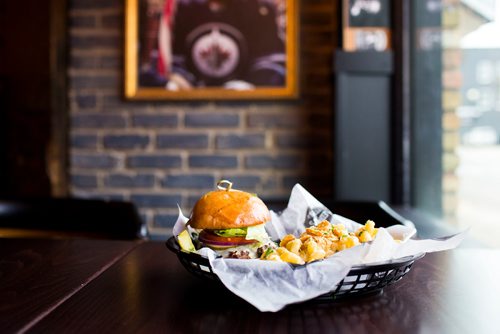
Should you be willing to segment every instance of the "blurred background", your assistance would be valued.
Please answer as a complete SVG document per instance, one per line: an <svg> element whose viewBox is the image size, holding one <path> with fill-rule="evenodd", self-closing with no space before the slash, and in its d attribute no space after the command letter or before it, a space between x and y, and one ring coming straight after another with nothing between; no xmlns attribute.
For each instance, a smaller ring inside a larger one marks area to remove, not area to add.
<svg viewBox="0 0 500 334"><path fill-rule="evenodd" d="M90 1L86 0L27 0L22 2L0 1L0 194L2 198L68 197L128 201L134 203L150 235L162 237L170 234L180 206L187 214L200 194L213 189L218 179L230 179L235 187L256 193L265 200L286 200L293 185L299 182L318 198L364 201L384 201L395 206L410 206L429 216L438 225L460 228L471 227L471 234L485 245L500 247L500 161L500 2L493 0L333 0L299 1L297 24L300 98L287 100L179 101L129 101L123 98L124 3L117 0ZM143 0L138 5L157 9L146 13L153 16L161 15L165 1ZM287 1L274 1L281 11L286 10ZM271 2L254 0L267 6Z"/></svg>

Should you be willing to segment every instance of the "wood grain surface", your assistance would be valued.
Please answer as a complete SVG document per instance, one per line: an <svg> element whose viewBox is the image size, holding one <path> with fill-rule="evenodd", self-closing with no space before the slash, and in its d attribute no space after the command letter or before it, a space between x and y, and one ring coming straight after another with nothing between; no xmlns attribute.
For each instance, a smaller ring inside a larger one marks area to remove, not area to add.
<svg viewBox="0 0 500 334"><path fill-rule="evenodd" d="M189 333L402 333L499 333L497 317L500 313L500 269L495 264L500 263L500 250L464 249L428 254L422 259L416 262L411 272L400 281L387 288L379 295L328 303L307 303L292 305L277 313L262 313L218 284L196 278L187 273L172 253L166 249L163 243L144 243L120 260L32 327L33 333L74 332L109 332L132 333L142 332Z"/></svg>
<svg viewBox="0 0 500 334"><path fill-rule="evenodd" d="M32 239L0 239L0 333L21 332L34 324L85 286L107 268L140 243L134 242L91 240L54 240Z"/></svg>

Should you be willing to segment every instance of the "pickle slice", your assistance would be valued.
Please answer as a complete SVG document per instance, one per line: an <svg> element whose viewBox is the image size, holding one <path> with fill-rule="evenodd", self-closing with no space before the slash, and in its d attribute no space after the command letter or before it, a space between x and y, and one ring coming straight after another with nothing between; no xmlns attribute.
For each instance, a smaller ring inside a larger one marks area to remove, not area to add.
<svg viewBox="0 0 500 334"><path fill-rule="evenodd" d="M195 252L195 248L193 244L190 236L187 230L183 230L177 237L177 240L182 250L188 252Z"/></svg>

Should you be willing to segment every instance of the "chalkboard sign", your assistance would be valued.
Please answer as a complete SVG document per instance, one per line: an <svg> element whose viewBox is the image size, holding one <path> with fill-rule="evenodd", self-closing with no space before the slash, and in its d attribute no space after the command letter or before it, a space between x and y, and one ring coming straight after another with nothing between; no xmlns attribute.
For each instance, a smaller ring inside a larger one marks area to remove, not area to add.
<svg viewBox="0 0 500 334"><path fill-rule="evenodd" d="M343 46L345 51L355 51L366 50L385 51L390 49L390 0L343 0Z"/></svg>

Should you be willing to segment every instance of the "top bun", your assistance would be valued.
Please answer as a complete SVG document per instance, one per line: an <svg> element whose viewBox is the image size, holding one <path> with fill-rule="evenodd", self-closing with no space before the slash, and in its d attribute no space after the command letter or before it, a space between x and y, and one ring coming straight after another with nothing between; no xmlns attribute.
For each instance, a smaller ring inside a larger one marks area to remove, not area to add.
<svg viewBox="0 0 500 334"><path fill-rule="evenodd" d="M270 214L268 209L264 203L257 197L247 192L236 190L227 189L225 190L217 190L209 192L202 196L195 205L193 211L189 224L192 227L198 229L218 229L241 228L263 224L270 220Z"/></svg>

